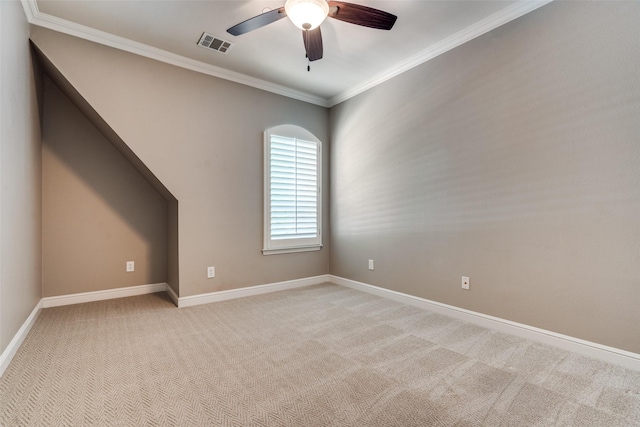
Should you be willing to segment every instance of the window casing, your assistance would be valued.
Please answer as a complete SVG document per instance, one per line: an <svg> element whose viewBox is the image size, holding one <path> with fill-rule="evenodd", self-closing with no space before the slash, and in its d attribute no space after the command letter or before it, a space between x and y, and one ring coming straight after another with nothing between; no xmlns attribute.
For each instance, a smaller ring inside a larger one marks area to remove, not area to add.
<svg viewBox="0 0 640 427"><path fill-rule="evenodd" d="M322 155L321 142L312 134L301 127L290 125L283 125L268 129L264 135L265 180L264 197L264 240L263 255L319 250L322 246L322 206L321 202L322 164Z"/></svg>

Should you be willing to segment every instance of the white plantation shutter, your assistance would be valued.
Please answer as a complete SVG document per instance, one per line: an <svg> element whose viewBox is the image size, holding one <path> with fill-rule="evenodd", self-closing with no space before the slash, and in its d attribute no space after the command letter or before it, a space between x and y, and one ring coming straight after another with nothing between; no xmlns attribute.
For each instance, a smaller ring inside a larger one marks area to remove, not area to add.
<svg viewBox="0 0 640 427"><path fill-rule="evenodd" d="M271 135L271 169L270 173L271 183L271 189L270 194L271 208L270 235L272 239L315 238L318 232L317 227L317 143L273 135Z"/></svg>
<svg viewBox="0 0 640 427"><path fill-rule="evenodd" d="M265 189L265 244L264 253L278 253L305 250L318 250L321 244L320 217L320 143L312 138L301 138L293 136L291 132L275 132L279 127L267 132L265 136L265 152L267 156L265 163L266 180Z"/></svg>

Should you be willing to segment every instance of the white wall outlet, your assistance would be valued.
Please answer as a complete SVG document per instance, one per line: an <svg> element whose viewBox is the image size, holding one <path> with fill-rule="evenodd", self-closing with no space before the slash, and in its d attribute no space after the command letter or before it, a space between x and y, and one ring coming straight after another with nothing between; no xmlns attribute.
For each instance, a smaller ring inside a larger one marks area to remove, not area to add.
<svg viewBox="0 0 640 427"><path fill-rule="evenodd" d="M374 270L374 260L370 259L368 261L368 269L370 270Z"/></svg>
<svg viewBox="0 0 640 427"><path fill-rule="evenodd" d="M211 266L207 268L207 278L214 278L215 276L215 267L213 266Z"/></svg>
<svg viewBox="0 0 640 427"><path fill-rule="evenodd" d="M462 277L462 289L467 290L471 289L470 288L470 281L469 277L463 276Z"/></svg>
<svg viewBox="0 0 640 427"><path fill-rule="evenodd" d="M135 268L135 266L134 261L127 261L126 264L126 272L133 272Z"/></svg>

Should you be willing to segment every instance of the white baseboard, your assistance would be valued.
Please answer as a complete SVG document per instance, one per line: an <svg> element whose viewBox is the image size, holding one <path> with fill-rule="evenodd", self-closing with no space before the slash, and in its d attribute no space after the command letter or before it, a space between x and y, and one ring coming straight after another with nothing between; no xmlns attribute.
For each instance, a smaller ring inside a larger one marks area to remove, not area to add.
<svg viewBox="0 0 640 427"><path fill-rule="evenodd" d="M171 287L167 285L166 290L169 296L177 307L179 306L179 298L178 296Z"/></svg>
<svg viewBox="0 0 640 427"><path fill-rule="evenodd" d="M27 319L15 335L7 347L0 356L0 378L2 376L28 334L36 320L42 307L42 301L39 301L36 305Z"/></svg>
<svg viewBox="0 0 640 427"><path fill-rule="evenodd" d="M312 277L249 287L184 297L180 297L165 283L161 283L108 290L42 298L4 351L0 356L0 377L3 374L33 325L39 314L41 309L51 307L125 297L166 291L177 306L181 308L303 287L329 282L414 306L492 329L555 346L563 349L635 370L640 370L640 354L634 353L534 327L441 303L333 275L321 275Z"/></svg>
<svg viewBox="0 0 640 427"><path fill-rule="evenodd" d="M156 284L151 284L120 288L80 293L42 298L42 308L46 308L97 301L134 296L147 294L166 291L169 286L165 283L158 283Z"/></svg>
<svg viewBox="0 0 640 427"><path fill-rule="evenodd" d="M98 291L58 296L41 298L27 319L7 347L0 356L0 377L1 377L13 358L32 327L42 308L47 308L89 302L140 295L166 291L170 287L165 283L152 284Z"/></svg>
<svg viewBox="0 0 640 427"><path fill-rule="evenodd" d="M330 275L321 275L307 278L291 280L269 284L260 285L236 289L221 291L178 298L178 307L182 308L239 298L286 290L330 282Z"/></svg>
<svg viewBox="0 0 640 427"><path fill-rule="evenodd" d="M580 354L631 369L640 370L640 354L634 353L565 335L523 324L426 299L336 276L329 275L329 282L365 292L448 316L488 328L524 338L534 340Z"/></svg>

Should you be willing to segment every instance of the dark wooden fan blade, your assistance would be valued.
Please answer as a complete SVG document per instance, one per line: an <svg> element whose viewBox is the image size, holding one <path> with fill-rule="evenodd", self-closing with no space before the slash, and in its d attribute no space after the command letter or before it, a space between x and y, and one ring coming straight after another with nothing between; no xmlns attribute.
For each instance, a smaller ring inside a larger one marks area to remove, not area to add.
<svg viewBox="0 0 640 427"><path fill-rule="evenodd" d="M281 19L287 16L284 7L272 10L261 14L246 20L228 29L227 32L235 36L241 35L272 23Z"/></svg>
<svg viewBox="0 0 640 427"><path fill-rule="evenodd" d="M321 59L323 56L323 48L322 37L320 27L315 28L317 29L307 31L303 31L303 38L306 51L309 61L313 61Z"/></svg>
<svg viewBox="0 0 640 427"><path fill-rule="evenodd" d="M397 16L380 10L360 5L338 1L329 1L330 11L328 16L345 22L376 29L390 30L396 22Z"/></svg>

